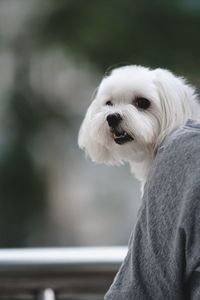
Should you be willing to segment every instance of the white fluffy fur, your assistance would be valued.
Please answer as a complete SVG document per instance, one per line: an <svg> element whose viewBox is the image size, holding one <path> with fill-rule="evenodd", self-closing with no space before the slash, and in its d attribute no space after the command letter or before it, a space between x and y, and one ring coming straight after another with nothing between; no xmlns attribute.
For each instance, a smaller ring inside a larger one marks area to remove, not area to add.
<svg viewBox="0 0 200 300"><path fill-rule="evenodd" d="M89 107L79 133L78 141L79 145L93 161L113 165L118 165L124 162L130 163L131 170L140 181L144 184L148 172L156 153L157 149L164 139L176 129L184 125L188 119L199 120L200 114L200 108L194 88L186 83L183 78L177 77L167 70L161 69L152 70L148 68L132 65L114 69L110 75L104 78L101 82L94 100ZM122 117L121 127L135 139L122 145L116 144L105 117L112 113L119 113ZM138 97L144 97L151 101L151 106L146 110L142 110L133 105L133 100ZM113 106L104 105L108 100L113 102Z"/></svg>

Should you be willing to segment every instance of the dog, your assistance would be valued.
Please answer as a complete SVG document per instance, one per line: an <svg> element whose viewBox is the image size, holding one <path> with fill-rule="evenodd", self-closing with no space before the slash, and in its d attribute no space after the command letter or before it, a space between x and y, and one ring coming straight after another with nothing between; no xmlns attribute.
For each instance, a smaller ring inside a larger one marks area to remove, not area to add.
<svg viewBox="0 0 200 300"><path fill-rule="evenodd" d="M79 132L78 143L80 148L84 149L87 155L96 163L103 163L109 165L120 165L124 163L129 163L131 171L141 183L142 191L146 181L149 171L157 152L158 148L162 145L163 141L177 129L185 124L188 119L199 120L200 114L200 109L195 88L186 82L184 78L178 77L168 70L159 68L157 69L151 69L146 67L133 65L129 65L112 70L111 73L103 78L96 92L94 99L88 109Z"/></svg>

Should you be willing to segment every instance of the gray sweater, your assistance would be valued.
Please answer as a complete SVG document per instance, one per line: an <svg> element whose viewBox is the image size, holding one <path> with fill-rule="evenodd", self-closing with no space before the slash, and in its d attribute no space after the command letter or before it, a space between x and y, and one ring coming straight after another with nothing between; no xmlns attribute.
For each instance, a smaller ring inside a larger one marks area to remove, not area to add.
<svg viewBox="0 0 200 300"><path fill-rule="evenodd" d="M146 183L141 207L139 211L136 225L130 238L128 253L111 287L105 296L104 300L180 300L189 299L196 300L200 299L200 124L193 122L190 119L184 127L175 131L171 136L167 138L159 149L151 169Z"/></svg>

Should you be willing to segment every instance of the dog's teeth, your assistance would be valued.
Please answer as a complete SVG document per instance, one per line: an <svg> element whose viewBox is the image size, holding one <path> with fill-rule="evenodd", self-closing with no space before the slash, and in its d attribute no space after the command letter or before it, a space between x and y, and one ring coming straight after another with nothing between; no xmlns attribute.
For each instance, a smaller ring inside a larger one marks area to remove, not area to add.
<svg viewBox="0 0 200 300"><path fill-rule="evenodd" d="M121 136L121 137L125 137L127 134L125 131Z"/></svg>
<svg viewBox="0 0 200 300"><path fill-rule="evenodd" d="M118 135L114 134L114 138L123 138L127 136L127 134L128 133L124 132L120 135Z"/></svg>

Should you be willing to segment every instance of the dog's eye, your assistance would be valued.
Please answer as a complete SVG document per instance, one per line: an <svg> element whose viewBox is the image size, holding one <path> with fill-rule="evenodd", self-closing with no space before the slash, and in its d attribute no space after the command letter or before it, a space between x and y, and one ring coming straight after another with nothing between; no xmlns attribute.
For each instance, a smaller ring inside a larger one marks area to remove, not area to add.
<svg viewBox="0 0 200 300"><path fill-rule="evenodd" d="M113 106L113 104L110 100L105 103L105 104L109 106Z"/></svg>
<svg viewBox="0 0 200 300"><path fill-rule="evenodd" d="M136 102L136 106L141 109L145 109L144 110L148 109L151 103L150 102L148 99L144 98L140 97L142 98L137 98L135 104Z"/></svg>

